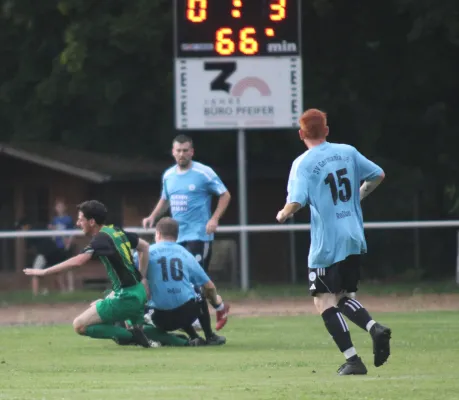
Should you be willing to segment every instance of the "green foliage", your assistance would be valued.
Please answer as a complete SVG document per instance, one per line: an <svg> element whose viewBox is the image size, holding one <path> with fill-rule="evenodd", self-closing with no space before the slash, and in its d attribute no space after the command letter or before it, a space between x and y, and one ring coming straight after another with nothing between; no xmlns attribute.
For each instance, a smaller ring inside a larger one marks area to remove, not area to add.
<svg viewBox="0 0 459 400"><path fill-rule="evenodd" d="M2 0L0 13L0 140L28 140L51 141L74 147L163 158L168 156L173 130L173 37L171 0L122 0L100 1L63 0L59 1ZM459 165L457 155L459 124L454 112L459 108L457 72L459 68L459 3L454 0L392 0L377 2L315 0L303 2L304 107L319 107L329 112L331 140L352 143L370 157L379 156L385 169L397 164L407 180L414 180L419 191L421 217L442 218L457 210ZM270 132L255 131L248 138L250 163L290 163L292 158L303 150L294 131ZM199 157L210 162L236 163L234 134L209 132L195 135ZM391 208L401 215L406 212L401 200ZM404 186L399 178L397 185Z"/></svg>
<svg viewBox="0 0 459 400"><path fill-rule="evenodd" d="M7 59L12 68L1 67L0 101L11 109L1 114L2 138L50 140L77 147L118 152L148 151L156 147L163 147L172 122L172 48L171 37L172 29L169 1L116 1L104 2L88 1L34 2L17 0L4 3L1 28L17 42L15 47L8 38L0 43L1 60Z"/></svg>

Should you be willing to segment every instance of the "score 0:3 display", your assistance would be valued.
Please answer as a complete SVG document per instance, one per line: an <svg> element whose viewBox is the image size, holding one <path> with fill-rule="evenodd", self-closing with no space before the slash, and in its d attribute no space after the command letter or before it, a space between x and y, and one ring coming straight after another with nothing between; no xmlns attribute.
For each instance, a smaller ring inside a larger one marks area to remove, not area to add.
<svg viewBox="0 0 459 400"><path fill-rule="evenodd" d="M181 58L214 57L235 57L296 55L300 55L300 6L301 0L175 0L175 41L176 57Z"/></svg>

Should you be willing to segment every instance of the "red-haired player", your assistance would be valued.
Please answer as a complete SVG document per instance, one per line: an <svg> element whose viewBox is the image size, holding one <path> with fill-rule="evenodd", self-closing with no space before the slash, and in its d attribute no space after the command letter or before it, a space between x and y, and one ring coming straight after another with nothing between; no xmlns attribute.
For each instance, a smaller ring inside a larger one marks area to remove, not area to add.
<svg viewBox="0 0 459 400"><path fill-rule="evenodd" d="M288 196L285 206L277 215L277 220L281 223L307 204L311 210L311 243L308 260L309 268L309 290L314 299L315 306L322 317L326 328L347 360L337 371L341 375L367 374L367 369L352 344L349 330L343 315L360 327L370 333L373 341L374 363L377 368L385 363L389 357L391 330L373 320L365 308L355 298L360 278L361 255L367 252L360 201L374 190L382 181L385 175L380 167L366 158L351 145L330 143L326 141L329 131L326 114L318 109L309 109L301 116L299 136L308 149L293 162L288 183Z"/></svg>

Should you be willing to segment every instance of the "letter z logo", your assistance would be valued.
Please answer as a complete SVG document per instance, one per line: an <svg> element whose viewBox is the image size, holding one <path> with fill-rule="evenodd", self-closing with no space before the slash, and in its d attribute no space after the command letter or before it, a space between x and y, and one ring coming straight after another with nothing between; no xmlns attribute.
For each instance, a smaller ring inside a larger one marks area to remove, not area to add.
<svg viewBox="0 0 459 400"><path fill-rule="evenodd" d="M204 62L204 69L207 71L220 71L216 78L211 81L210 85L211 91L224 91L229 93L231 89L231 84L227 80L236 70L236 62Z"/></svg>

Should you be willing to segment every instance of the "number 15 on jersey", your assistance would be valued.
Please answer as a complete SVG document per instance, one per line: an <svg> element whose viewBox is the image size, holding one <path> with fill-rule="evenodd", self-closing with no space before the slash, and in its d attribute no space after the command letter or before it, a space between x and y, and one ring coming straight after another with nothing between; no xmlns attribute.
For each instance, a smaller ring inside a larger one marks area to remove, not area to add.
<svg viewBox="0 0 459 400"><path fill-rule="evenodd" d="M342 202L347 202L351 199L352 193L352 189L350 180L347 176L348 172L346 168L337 170L333 173L328 174L324 181L325 184L330 186L330 190L332 198L334 205L338 205L338 200Z"/></svg>

